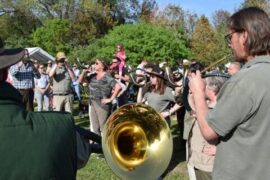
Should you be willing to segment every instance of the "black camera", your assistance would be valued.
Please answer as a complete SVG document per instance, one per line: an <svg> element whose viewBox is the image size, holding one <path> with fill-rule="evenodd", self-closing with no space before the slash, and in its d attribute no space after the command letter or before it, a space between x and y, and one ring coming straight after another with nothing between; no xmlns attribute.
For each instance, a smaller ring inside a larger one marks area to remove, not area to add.
<svg viewBox="0 0 270 180"><path fill-rule="evenodd" d="M196 73L197 70L202 71L204 69L204 65L198 62L192 62L190 65L190 72L192 73Z"/></svg>

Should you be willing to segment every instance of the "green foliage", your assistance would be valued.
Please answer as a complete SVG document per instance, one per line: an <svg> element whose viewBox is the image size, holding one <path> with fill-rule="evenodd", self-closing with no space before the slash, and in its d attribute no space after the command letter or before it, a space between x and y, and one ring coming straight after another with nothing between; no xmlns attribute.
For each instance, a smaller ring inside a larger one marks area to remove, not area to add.
<svg viewBox="0 0 270 180"><path fill-rule="evenodd" d="M35 29L41 25L41 23L31 11L21 2L15 3L13 5L11 1L7 1L5 5L13 8L8 8L6 12L7 13L2 15L0 19L0 24L1 28L0 30L1 38L2 38L7 41L6 42L7 46L12 47L26 47L30 45L31 33L36 30Z"/></svg>
<svg viewBox="0 0 270 180"><path fill-rule="evenodd" d="M94 62L94 60L93 58L97 56L97 52L100 47L100 40L94 40L92 41L91 41L89 46L79 46L73 49L71 53L69 55L69 59L71 63L74 63L77 59L78 57L80 60L81 61L89 64Z"/></svg>
<svg viewBox="0 0 270 180"><path fill-rule="evenodd" d="M217 59L218 55L217 56L218 49L217 44L217 40L215 34L215 33L208 20L205 16L201 16L201 17L197 23L196 22L195 30L192 35L192 41L191 43L192 47L192 51L195 59L203 63L208 64L212 62Z"/></svg>
<svg viewBox="0 0 270 180"><path fill-rule="evenodd" d="M70 35L70 22L69 20L51 19L53 20L48 20L44 25L36 30L32 35L32 41L35 46L37 46L41 47L47 51L52 54L54 54L58 51L63 51L68 54L71 50L71 46L70 41L71 43L72 38Z"/></svg>
<svg viewBox="0 0 270 180"><path fill-rule="evenodd" d="M267 13L268 13L269 16L270 14L270 1L268 0L244 0L244 1L240 6L240 8L253 7L258 7L262 9Z"/></svg>
<svg viewBox="0 0 270 180"><path fill-rule="evenodd" d="M133 66L137 65L143 57L151 61L155 60L159 62L166 60L171 64L173 64L175 59L182 58L186 58L190 56L190 51L186 45L186 40L181 36L175 36L175 33L171 30L164 28L147 24L140 24L134 25L130 24L126 25L117 26L104 37L101 42L101 48L97 51L97 56L112 58L115 52L115 46L120 43L124 45L127 56L127 63Z"/></svg>
<svg viewBox="0 0 270 180"><path fill-rule="evenodd" d="M188 180L188 176L187 165L185 159L185 151L181 148L185 147L181 143L182 139L180 135L181 134L176 121L175 116L172 116L171 126L171 130L173 141L173 153L170 164L165 172L162 176L162 179L167 180ZM98 154L92 153L86 166L78 170L76 178L78 180L93 180L91 179L98 180L119 180L120 178L116 176L107 163L105 159L100 157ZM75 121L76 125L78 125L84 128L89 128L89 118L87 115L83 118L79 118L78 116L74 116ZM74 115L79 113L78 105L75 100L74 109ZM142 177L138 177L139 180Z"/></svg>
<svg viewBox="0 0 270 180"><path fill-rule="evenodd" d="M245 0L241 5L241 7L250 7L252 6L255 7L253 6L258 7L264 9L267 4L269 4L269 1L267 0Z"/></svg>

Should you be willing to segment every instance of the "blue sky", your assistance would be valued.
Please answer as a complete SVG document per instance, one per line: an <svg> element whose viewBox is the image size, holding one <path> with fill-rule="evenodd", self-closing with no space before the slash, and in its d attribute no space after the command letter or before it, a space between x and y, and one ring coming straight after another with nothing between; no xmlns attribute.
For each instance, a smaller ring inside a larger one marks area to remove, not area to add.
<svg viewBox="0 0 270 180"><path fill-rule="evenodd" d="M226 10L232 13L235 12L235 11L244 0L156 0L160 8L164 8L168 3L179 5L185 10L189 10L191 12L196 13L200 15L206 15L209 19L215 11L221 9Z"/></svg>

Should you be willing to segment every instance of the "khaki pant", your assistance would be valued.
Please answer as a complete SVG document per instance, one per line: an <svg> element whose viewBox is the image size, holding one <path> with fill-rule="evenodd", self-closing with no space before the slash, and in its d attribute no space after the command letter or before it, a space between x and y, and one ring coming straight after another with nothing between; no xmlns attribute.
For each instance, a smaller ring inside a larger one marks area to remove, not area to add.
<svg viewBox="0 0 270 180"><path fill-rule="evenodd" d="M199 180L212 180L212 177L211 172L207 172L197 169L195 169L196 179Z"/></svg>
<svg viewBox="0 0 270 180"><path fill-rule="evenodd" d="M110 110L104 110L104 109L100 107L98 103L94 101L92 101L90 111L90 123L92 124L93 132L99 135L101 135L102 130L110 114ZM91 129L91 124L90 127Z"/></svg>
<svg viewBox="0 0 270 180"><path fill-rule="evenodd" d="M53 107L54 111L63 111L64 108L64 111L72 113L72 111L73 107L72 109L73 104L72 99L70 95L61 96L57 95L54 95L53 98Z"/></svg>

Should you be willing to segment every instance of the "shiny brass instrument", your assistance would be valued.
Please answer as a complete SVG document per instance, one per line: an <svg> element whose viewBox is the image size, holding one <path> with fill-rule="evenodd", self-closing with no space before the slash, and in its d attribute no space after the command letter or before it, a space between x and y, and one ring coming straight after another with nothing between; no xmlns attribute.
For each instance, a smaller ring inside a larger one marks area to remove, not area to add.
<svg viewBox="0 0 270 180"><path fill-rule="evenodd" d="M117 109L109 118L106 123L102 132L102 144L103 150L107 163L116 174L123 179L147 179L145 180L157 179L166 169L171 159L173 146L170 130L166 122L162 116L149 106L142 104L129 104Z"/></svg>
<svg viewBox="0 0 270 180"><path fill-rule="evenodd" d="M181 85L175 84L177 83L173 80L172 76L179 76L183 77L183 76L180 72L176 71L177 72L172 72L170 67L168 65L167 67L166 65L165 70L166 77L170 84L175 87L179 87L183 86Z"/></svg>
<svg viewBox="0 0 270 180"><path fill-rule="evenodd" d="M145 70L140 68L138 68L136 69L129 74L130 78L135 85L141 87L145 86L145 85L147 82L147 74ZM141 71L144 73L139 73L138 75L137 71Z"/></svg>
<svg viewBox="0 0 270 180"><path fill-rule="evenodd" d="M220 59L219 59L216 61L210 64L210 65L203 69L201 73L207 72L209 70L216 65L222 62L232 56L231 55L230 53L229 55L225 56Z"/></svg>

